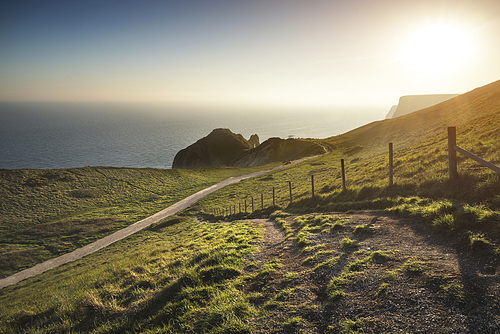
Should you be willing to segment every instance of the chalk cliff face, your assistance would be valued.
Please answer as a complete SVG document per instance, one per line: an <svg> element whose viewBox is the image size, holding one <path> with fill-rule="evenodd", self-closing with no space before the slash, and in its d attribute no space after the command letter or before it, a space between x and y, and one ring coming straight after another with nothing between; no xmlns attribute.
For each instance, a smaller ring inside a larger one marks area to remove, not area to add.
<svg viewBox="0 0 500 334"><path fill-rule="evenodd" d="M235 134L228 129L215 129L207 136L199 140L195 143L180 151L176 155L173 162L172 168L191 168L228 166L231 161L242 154L251 147L248 141L240 134Z"/></svg>
<svg viewBox="0 0 500 334"><path fill-rule="evenodd" d="M404 96L400 97L398 106L393 106L387 115L386 119L399 117L413 112L422 109L435 105L452 98L457 96L457 94L433 94L429 95L412 95Z"/></svg>
<svg viewBox="0 0 500 334"><path fill-rule="evenodd" d="M393 105L386 116L386 119L389 119L393 117L398 107L399 106L395 105L394 106Z"/></svg>
<svg viewBox="0 0 500 334"><path fill-rule="evenodd" d="M249 141L239 134L234 134L228 129L215 129L207 136L177 153L173 162L172 168L228 167L229 166L239 167L256 166L270 163L297 159L303 157L325 153L324 148L316 143L310 141L298 139L289 139L271 138L259 145L259 139L257 135L252 135Z"/></svg>

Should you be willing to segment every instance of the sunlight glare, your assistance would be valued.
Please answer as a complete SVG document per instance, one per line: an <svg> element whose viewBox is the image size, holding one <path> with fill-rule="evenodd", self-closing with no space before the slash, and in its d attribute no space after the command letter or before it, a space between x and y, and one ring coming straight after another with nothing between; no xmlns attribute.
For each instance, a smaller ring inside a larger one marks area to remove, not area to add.
<svg viewBox="0 0 500 334"><path fill-rule="evenodd" d="M404 61L412 70L421 75L438 75L453 71L458 71L461 66L465 66L468 59L473 52L472 40L469 34L456 26L448 25L432 25L420 29L408 38L403 48L401 57Z"/></svg>

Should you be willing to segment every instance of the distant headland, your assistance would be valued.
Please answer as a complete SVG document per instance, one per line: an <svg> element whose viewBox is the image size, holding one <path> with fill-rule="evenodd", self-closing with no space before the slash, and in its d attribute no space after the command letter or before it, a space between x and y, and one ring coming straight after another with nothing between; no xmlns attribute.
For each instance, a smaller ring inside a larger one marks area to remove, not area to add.
<svg viewBox="0 0 500 334"><path fill-rule="evenodd" d="M429 94L427 95L409 95L400 97L398 105L392 106L390 110L386 116L386 119L394 118L402 116L413 112L422 109L435 105L455 97L459 94Z"/></svg>

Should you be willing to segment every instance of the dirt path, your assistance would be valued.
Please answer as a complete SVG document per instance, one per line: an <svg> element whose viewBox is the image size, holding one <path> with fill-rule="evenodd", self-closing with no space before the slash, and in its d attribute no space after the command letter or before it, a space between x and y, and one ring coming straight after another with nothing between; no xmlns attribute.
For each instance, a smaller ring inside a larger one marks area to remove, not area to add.
<svg viewBox="0 0 500 334"><path fill-rule="evenodd" d="M236 177L231 177L212 186L204 189L180 201L153 215L135 223L112 234L67 254L43 262L8 277L0 279L0 289L17 283L27 278L37 275L66 263L77 260L108 246L115 242L123 239L167 217L175 214L187 208L191 205L205 196L226 186L246 179L260 176L268 172L279 169L292 166L301 162L317 157L317 155L296 160L286 165L280 165L268 170L260 171Z"/></svg>
<svg viewBox="0 0 500 334"><path fill-rule="evenodd" d="M272 221L263 219L251 220L264 227L264 235L257 251L248 258L256 265L247 268L248 279L243 288L246 294L259 294L259 298L255 305L260 315L252 320L257 332L267 333L290 332L319 333L340 332L347 321L358 322L353 328L365 333L500 333L500 273L485 273L485 267L491 264L492 258L484 257L467 250L460 237L443 237L422 224L381 214L360 212L353 214L330 213L343 221L343 227L333 230L329 229L313 232L308 236L309 248L298 247L294 240L299 230L290 217L285 219L294 230L293 235L287 239L279 226ZM327 287L331 279L346 275L337 288L341 293L337 299L329 298ZM342 249L340 245L345 237L360 243L352 249ZM383 252L387 257L361 262L375 252ZM365 232L355 233L355 228L360 225L365 227ZM265 272L271 263L276 264L270 272Z"/></svg>

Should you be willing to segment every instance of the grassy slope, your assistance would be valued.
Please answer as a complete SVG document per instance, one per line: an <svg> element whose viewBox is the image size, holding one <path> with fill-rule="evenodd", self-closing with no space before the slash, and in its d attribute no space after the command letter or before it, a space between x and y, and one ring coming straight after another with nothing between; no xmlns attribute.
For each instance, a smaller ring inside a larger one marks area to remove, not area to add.
<svg viewBox="0 0 500 334"><path fill-rule="evenodd" d="M244 263L243 256L255 250L253 245L262 233L250 223L228 224L218 224L198 223L186 218L175 217L152 226L83 259L3 289L0 296L0 333L37 332L65 333L70 332L121 333L129 331L145 333L162 332L201 332L217 328L221 329L228 328L246 331L248 327L242 320L254 312L252 306L236 287L242 281L239 277Z"/></svg>
<svg viewBox="0 0 500 334"><path fill-rule="evenodd" d="M200 208L208 213L215 207L222 208L254 198L256 208L260 208L260 194L265 193L265 206L269 206L272 186L276 187L279 207L288 207L288 180L293 182L294 204L287 209L300 212L376 208L420 218L438 229L468 231L472 244L478 239L486 247L499 247L493 237L498 236L500 197L500 178L495 174L462 157L459 165L460 181L450 184L447 174L446 125L457 125L458 145L498 164L500 115L497 111L500 104L499 81L431 108L393 120L377 122L324 141L334 149L332 153L289 169L283 169L256 180L247 180L225 188L200 202ZM33 332L42 329L64 332L71 330L75 332L228 332L246 332L250 330L244 322L256 312L249 301L259 296L242 296L238 288L241 283L238 273L246 263L237 261L248 251L259 232L246 224L198 224L185 220L151 228L89 257L2 290L0 298L0 333L23 329ZM395 143L395 186L387 187L387 144L390 140ZM348 191L342 194L340 182L340 157L347 160ZM315 174L317 197L311 198L309 181L311 174ZM433 111L439 115L435 125L429 115Z"/></svg>
<svg viewBox="0 0 500 334"><path fill-rule="evenodd" d="M89 167L87 168L48 170L0 170L0 265L0 277L6 276L45 260L71 251L142 219L206 187L231 176L239 175L258 170L238 168L183 170L137 169L104 167ZM40 186L29 186L30 181L38 180Z"/></svg>
<svg viewBox="0 0 500 334"><path fill-rule="evenodd" d="M457 125L457 141L458 145L496 164L500 164L499 150L500 124L500 106L500 81L489 85L422 111L395 119L372 123L343 135L330 138L324 141L334 149L332 153L303 163L293 168L278 171L257 180L248 180L226 188L205 198L200 203L205 211L210 212L215 207L223 208L235 205L238 212L238 203L250 202L254 197L255 209L260 209L261 193L265 200L264 207L271 206L273 186L275 189L277 206L284 208L289 206L288 181L292 181L293 205L288 208L293 210L348 209L369 205L374 208L383 208L394 205L398 196L421 196L436 200L444 198L472 205L483 205L495 211L500 207L500 181L498 175L489 169L481 168L473 161L459 154L459 166L460 180L455 183L448 182L447 147L446 126ZM387 144L392 141L395 147L395 185L388 188L388 169ZM348 191L344 193L341 188L340 161L343 157L346 162L346 175ZM313 173L317 198L312 199L310 179ZM429 115L433 113L438 116L435 124ZM453 115L457 116L453 122Z"/></svg>

